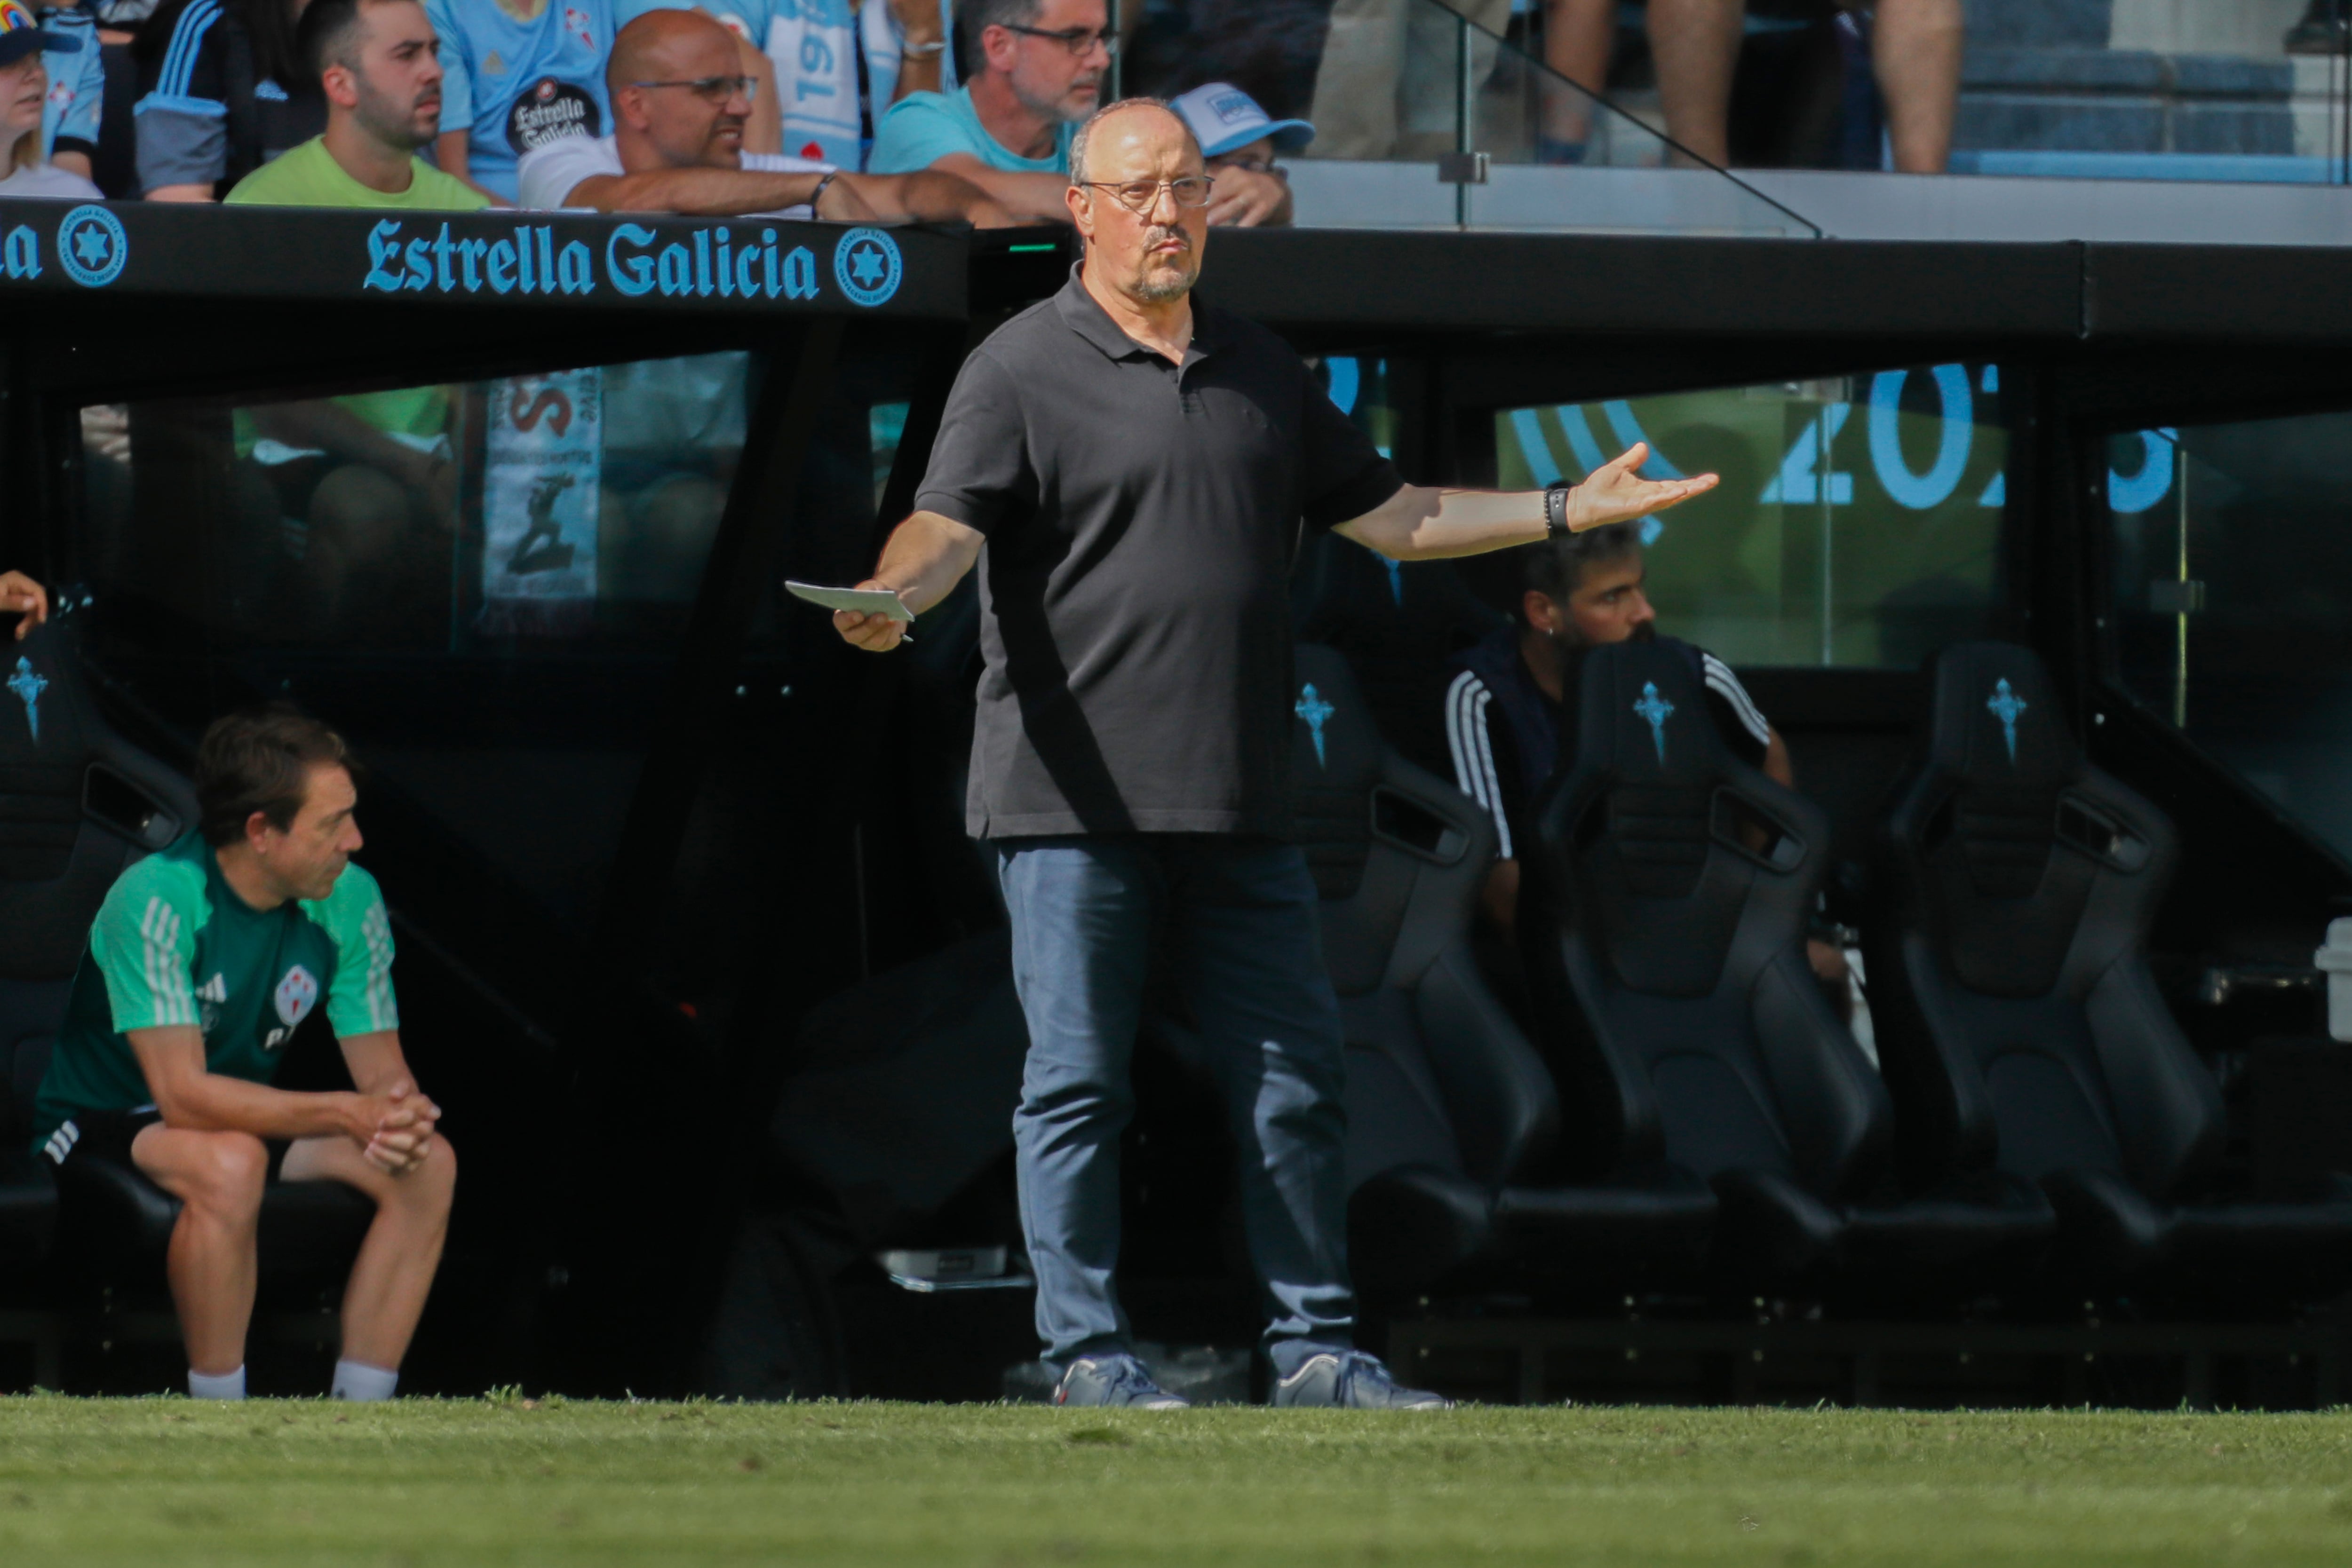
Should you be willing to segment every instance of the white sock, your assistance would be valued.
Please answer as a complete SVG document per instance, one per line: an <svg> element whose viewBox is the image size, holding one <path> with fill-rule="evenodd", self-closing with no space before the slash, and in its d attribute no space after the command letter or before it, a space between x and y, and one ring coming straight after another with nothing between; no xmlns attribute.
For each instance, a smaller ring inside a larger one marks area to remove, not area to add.
<svg viewBox="0 0 2352 1568"><path fill-rule="evenodd" d="M331 1397L357 1402L384 1401L393 1398L397 1384L399 1373L343 1358L335 1364Z"/></svg>
<svg viewBox="0 0 2352 1568"><path fill-rule="evenodd" d="M195 1399L242 1400L247 1397L245 1366L241 1364L230 1373L220 1375L205 1375L191 1369L188 1375L188 1388L190 1396Z"/></svg>

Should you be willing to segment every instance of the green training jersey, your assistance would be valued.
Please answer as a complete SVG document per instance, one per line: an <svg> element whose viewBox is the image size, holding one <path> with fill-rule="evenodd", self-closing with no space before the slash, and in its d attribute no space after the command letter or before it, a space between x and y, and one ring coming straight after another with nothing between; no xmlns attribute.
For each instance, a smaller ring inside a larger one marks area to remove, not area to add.
<svg viewBox="0 0 2352 1568"><path fill-rule="evenodd" d="M37 1154L76 1113L135 1111L153 1102L127 1036L132 1030L192 1025L203 1030L208 1071L265 1084L274 1077L289 1040L322 997L336 1035L350 1037L399 1027L391 975L394 949L385 907L374 878L356 864L347 865L326 900L293 902L268 911L254 910L226 883L210 845L194 831L125 871L107 894L72 982L67 1017L36 1100Z"/></svg>

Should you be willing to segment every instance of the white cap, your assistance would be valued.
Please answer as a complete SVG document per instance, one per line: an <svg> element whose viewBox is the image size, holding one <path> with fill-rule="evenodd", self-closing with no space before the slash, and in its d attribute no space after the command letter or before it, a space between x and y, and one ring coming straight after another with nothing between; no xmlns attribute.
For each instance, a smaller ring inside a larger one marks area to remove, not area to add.
<svg viewBox="0 0 2352 1568"><path fill-rule="evenodd" d="M1171 106L1192 129L1204 157L1214 158L1270 135L1279 151L1295 152L1311 141L1315 133L1312 124L1301 120L1273 120L1250 95L1230 83L1213 82L1194 89L1171 99Z"/></svg>

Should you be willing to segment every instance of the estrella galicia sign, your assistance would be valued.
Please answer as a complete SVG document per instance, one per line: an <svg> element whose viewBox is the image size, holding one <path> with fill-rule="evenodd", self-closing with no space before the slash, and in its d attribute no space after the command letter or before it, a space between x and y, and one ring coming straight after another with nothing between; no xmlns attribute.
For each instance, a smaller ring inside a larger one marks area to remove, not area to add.
<svg viewBox="0 0 2352 1568"><path fill-rule="evenodd" d="M882 305L895 295L902 277L902 258L896 242L885 230L862 226L848 230L836 243L833 259L835 277L845 295L856 304L868 308Z"/></svg>
<svg viewBox="0 0 2352 1568"><path fill-rule="evenodd" d="M69 277L81 286L96 288L110 284L121 275L129 258L129 239L120 221L103 206L87 203L69 211L60 224L56 236L58 259Z"/></svg>

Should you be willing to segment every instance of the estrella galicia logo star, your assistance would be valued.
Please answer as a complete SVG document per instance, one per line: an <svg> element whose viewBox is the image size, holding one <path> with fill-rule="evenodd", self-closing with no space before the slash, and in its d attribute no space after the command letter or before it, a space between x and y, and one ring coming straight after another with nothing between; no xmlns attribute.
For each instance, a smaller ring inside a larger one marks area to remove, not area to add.
<svg viewBox="0 0 2352 1568"><path fill-rule="evenodd" d="M879 306L896 295L903 272L901 254L894 238L884 230L863 226L847 230L837 242L834 256L834 270L837 284L852 302L866 308Z"/></svg>
<svg viewBox="0 0 2352 1568"><path fill-rule="evenodd" d="M117 279L127 262L130 246L127 235L117 217L103 206L87 204L69 210L57 230L57 250L61 264L69 277L85 287L102 287Z"/></svg>

